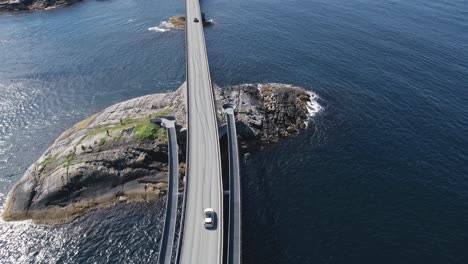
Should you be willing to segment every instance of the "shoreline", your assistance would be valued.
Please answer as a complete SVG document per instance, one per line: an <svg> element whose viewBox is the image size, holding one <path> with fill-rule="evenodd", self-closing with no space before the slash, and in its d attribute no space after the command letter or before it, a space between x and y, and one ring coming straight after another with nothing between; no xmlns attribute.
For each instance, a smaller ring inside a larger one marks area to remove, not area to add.
<svg viewBox="0 0 468 264"><path fill-rule="evenodd" d="M82 1L80 0L60 0L56 1L44 0L33 0L29 1L21 0L9 0L5 1L0 1L0 13L15 12L27 11L40 10L49 10L69 6Z"/></svg>

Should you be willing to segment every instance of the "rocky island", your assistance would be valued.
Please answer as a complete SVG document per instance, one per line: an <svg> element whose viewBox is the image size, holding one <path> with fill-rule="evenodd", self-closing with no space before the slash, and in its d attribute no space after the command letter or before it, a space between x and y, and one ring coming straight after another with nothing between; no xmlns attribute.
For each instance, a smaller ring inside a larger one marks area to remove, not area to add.
<svg viewBox="0 0 468 264"><path fill-rule="evenodd" d="M167 22L174 26L175 27L177 27L181 28L186 26L185 25L186 21L185 16L178 15L169 17ZM209 26L214 25L214 24L213 20L210 20L206 19L206 17L204 13L202 13L202 22L204 26Z"/></svg>
<svg viewBox="0 0 468 264"><path fill-rule="evenodd" d="M158 32L167 32L172 30L173 29L182 29L186 26L186 21L185 16L177 15L176 16L172 16L167 19L166 21L162 21L158 26L154 27L149 27L148 30ZM206 20L204 13L202 13L202 23L204 27L213 26L215 22L211 19Z"/></svg>
<svg viewBox="0 0 468 264"><path fill-rule="evenodd" d="M174 115L178 123L177 127L181 180L184 173L186 124L185 85L182 86L174 92L154 94L136 98L113 105L98 113L76 124L61 135L25 173L9 193L2 215L4 220L10 221L32 219L34 223L53 224L68 222L91 210L122 202L155 200L164 195L167 188L167 159L166 130L150 122L151 118L162 115ZM241 153L249 152L288 136L296 134L306 126L315 96L300 87L281 84L246 84L223 88L215 87L217 102L218 123L221 130L225 122L225 117L220 107L225 103L233 103L236 107L236 116L239 144Z"/></svg>
<svg viewBox="0 0 468 264"><path fill-rule="evenodd" d="M66 6L73 4L81 0L0 0L0 12L5 11L13 11L36 10L49 9L52 8Z"/></svg>

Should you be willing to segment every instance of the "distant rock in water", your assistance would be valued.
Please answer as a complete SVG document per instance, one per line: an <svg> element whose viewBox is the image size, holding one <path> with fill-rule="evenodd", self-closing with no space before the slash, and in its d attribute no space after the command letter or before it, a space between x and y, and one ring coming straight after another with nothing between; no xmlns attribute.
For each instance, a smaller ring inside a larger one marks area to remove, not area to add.
<svg viewBox="0 0 468 264"><path fill-rule="evenodd" d="M170 17L168 21L173 25L177 27L184 27L186 23L185 16L174 16Z"/></svg>
<svg viewBox="0 0 468 264"><path fill-rule="evenodd" d="M33 10L37 10L46 9L70 5L80 1L81 0L0 0L0 12L5 11L14 11Z"/></svg>
<svg viewBox="0 0 468 264"><path fill-rule="evenodd" d="M179 149L181 180L184 172L186 130L181 129L186 126L185 84L178 91L144 96L116 104L78 123L63 133L25 173L8 195L3 214L3 218L8 221L31 219L37 223L51 224L68 222L88 211L121 202L154 200L165 194L167 187L167 137L166 130L150 122L151 118L161 115L174 115L178 122L177 128ZM235 104L239 143L241 147L241 153L257 149L263 145L279 141L281 138L296 134L305 127L309 116L311 95L302 88L283 84L246 84L221 89L216 87L218 122L221 127L225 125L225 117L221 109L222 104L229 102Z"/></svg>
<svg viewBox="0 0 468 264"><path fill-rule="evenodd" d="M186 23L186 21L185 16L171 16L168 20L169 23L176 27L185 27ZM202 13L202 17L201 20L204 26L209 26L214 25L214 21L210 19L211 20L207 20L204 13Z"/></svg>
<svg viewBox="0 0 468 264"><path fill-rule="evenodd" d="M166 21L161 22L158 26L149 28L147 29L151 31L162 32L167 32L172 30L170 29L180 29L185 27L186 23L186 21L185 16L172 16ZM214 24L213 20L206 20L203 14L202 18L202 22L204 26L210 26L214 25Z"/></svg>

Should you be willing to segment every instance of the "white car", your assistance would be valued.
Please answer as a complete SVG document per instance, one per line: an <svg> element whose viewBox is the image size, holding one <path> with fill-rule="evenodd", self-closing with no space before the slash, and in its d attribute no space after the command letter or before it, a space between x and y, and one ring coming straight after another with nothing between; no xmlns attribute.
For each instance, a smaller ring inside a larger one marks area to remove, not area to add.
<svg viewBox="0 0 468 264"><path fill-rule="evenodd" d="M216 215L215 211L211 208L206 208L204 212L204 225L206 229L215 229L216 227Z"/></svg>

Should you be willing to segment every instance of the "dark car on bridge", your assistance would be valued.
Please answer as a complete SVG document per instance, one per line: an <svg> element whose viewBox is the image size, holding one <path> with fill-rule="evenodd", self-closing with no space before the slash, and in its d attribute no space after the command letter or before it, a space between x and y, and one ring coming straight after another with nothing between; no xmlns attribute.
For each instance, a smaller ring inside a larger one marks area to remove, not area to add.
<svg viewBox="0 0 468 264"><path fill-rule="evenodd" d="M194 18L194 22L197 23L199 22L199 19L198 18Z"/></svg>

